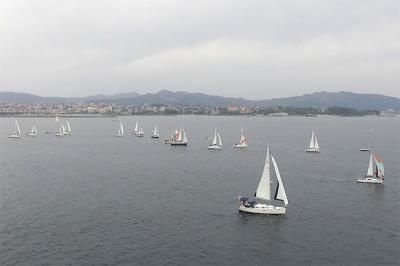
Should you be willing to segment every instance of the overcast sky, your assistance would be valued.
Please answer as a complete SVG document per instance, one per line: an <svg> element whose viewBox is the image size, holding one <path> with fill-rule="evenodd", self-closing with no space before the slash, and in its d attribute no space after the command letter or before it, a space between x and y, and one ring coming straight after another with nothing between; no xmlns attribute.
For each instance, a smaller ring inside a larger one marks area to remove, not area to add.
<svg viewBox="0 0 400 266"><path fill-rule="evenodd" d="M400 1L365 0L295 1L212 0L108 1L61 0L37 1L1 0L0 5L0 91L28 92L44 96L83 96L101 93L107 94L134 91L141 93L154 92L164 89L179 91L200 92L253 99L291 96L320 91L337 91L344 90L362 93L378 93L400 97Z"/></svg>

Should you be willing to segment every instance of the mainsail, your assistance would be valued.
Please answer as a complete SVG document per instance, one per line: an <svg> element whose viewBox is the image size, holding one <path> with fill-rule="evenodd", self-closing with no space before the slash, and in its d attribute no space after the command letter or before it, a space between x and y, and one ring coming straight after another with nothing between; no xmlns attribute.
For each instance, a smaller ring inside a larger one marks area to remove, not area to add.
<svg viewBox="0 0 400 266"><path fill-rule="evenodd" d="M372 177L373 175L373 153L371 153L369 162L369 166L367 172L366 177Z"/></svg>
<svg viewBox="0 0 400 266"><path fill-rule="evenodd" d="M270 201L271 197L270 192L270 157L269 144L267 148L267 152L264 169L256 192L256 197L259 198L266 199L264 200Z"/></svg>
<svg viewBox="0 0 400 266"><path fill-rule="evenodd" d="M382 179L384 179L384 170L383 159L377 154L373 153L373 160L376 166L377 176Z"/></svg>
<svg viewBox="0 0 400 266"><path fill-rule="evenodd" d="M17 135L21 135L20 129L17 119L15 122L15 132Z"/></svg>

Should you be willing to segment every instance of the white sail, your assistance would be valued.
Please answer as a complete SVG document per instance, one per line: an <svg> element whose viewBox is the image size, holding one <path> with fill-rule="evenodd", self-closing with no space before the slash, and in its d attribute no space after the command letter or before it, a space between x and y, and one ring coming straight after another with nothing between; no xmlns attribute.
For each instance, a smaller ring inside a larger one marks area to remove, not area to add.
<svg viewBox="0 0 400 266"><path fill-rule="evenodd" d="M267 148L267 153L263 172L259 183L256 192L256 197L259 198L266 199L264 200L270 201L271 197L270 192L270 157L269 144Z"/></svg>
<svg viewBox="0 0 400 266"><path fill-rule="evenodd" d="M372 177L373 175L373 155L371 152L370 158L369 165L366 176L368 177Z"/></svg>
<svg viewBox="0 0 400 266"><path fill-rule="evenodd" d="M32 129L32 133L37 134L37 130L35 124L34 124Z"/></svg>
<svg viewBox="0 0 400 266"><path fill-rule="evenodd" d="M56 116L55 121L55 122L59 122L59 120L58 116Z"/></svg>
<svg viewBox="0 0 400 266"><path fill-rule="evenodd" d="M177 139L176 140L180 142L182 141L182 127L181 127L177 136Z"/></svg>
<svg viewBox="0 0 400 266"><path fill-rule="evenodd" d="M312 131L312 134L309 146L310 149L316 148L315 147L314 132L315 131Z"/></svg>
<svg viewBox="0 0 400 266"><path fill-rule="evenodd" d="M138 132L139 130L139 123L137 119L134 130L134 132Z"/></svg>
<svg viewBox="0 0 400 266"><path fill-rule="evenodd" d="M313 132L314 134L314 148L318 150L319 150L319 144L317 138L315 134L315 132Z"/></svg>
<svg viewBox="0 0 400 266"><path fill-rule="evenodd" d="M271 154L271 157L274 167L278 182L277 186L277 190L276 190L274 199L284 201L286 207L288 205L288 201L284 187L280 174L277 164L273 156Z"/></svg>
<svg viewBox="0 0 400 266"><path fill-rule="evenodd" d="M212 145L217 145L217 132L215 128L214 138L213 139Z"/></svg>
<svg viewBox="0 0 400 266"><path fill-rule="evenodd" d="M59 134L62 134L63 132L63 125L64 124L60 123L59 132Z"/></svg>
<svg viewBox="0 0 400 266"><path fill-rule="evenodd" d="M217 134L218 136L218 146L222 147L222 141L219 133Z"/></svg>
<svg viewBox="0 0 400 266"><path fill-rule="evenodd" d="M120 122L120 128L118 133L121 135L125 134L124 133L124 130L122 122Z"/></svg>
<svg viewBox="0 0 400 266"><path fill-rule="evenodd" d="M186 133L184 128L182 128L182 135L183 133L182 139L182 143L187 143L188 142Z"/></svg>
<svg viewBox="0 0 400 266"><path fill-rule="evenodd" d="M157 126L156 124L153 132L154 137L155 136L158 136L159 135Z"/></svg>
<svg viewBox="0 0 400 266"><path fill-rule="evenodd" d="M70 125L68 121L66 121L66 132L71 133L71 129Z"/></svg>
<svg viewBox="0 0 400 266"><path fill-rule="evenodd" d="M18 135L21 135L20 128L17 120L16 119L15 126L15 131L17 132L14 132Z"/></svg>
<svg viewBox="0 0 400 266"><path fill-rule="evenodd" d="M62 132L63 134L66 133L66 129L64 124L62 123L61 122L62 128Z"/></svg>

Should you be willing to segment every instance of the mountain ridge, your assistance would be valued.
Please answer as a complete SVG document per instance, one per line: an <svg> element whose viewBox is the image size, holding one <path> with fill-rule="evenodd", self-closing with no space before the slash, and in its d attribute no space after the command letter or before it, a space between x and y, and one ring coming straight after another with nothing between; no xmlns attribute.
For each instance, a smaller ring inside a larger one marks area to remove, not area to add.
<svg viewBox="0 0 400 266"><path fill-rule="evenodd" d="M393 109L400 112L400 99L395 97L378 94L362 94L345 91L333 92L324 92L324 91L306 94L298 96L260 100L250 100L242 98L226 97L201 93L196 93L180 91L163 90L154 93L139 94L135 92L121 93L106 95L101 94L84 97L47 97L39 96L27 93L5 92L0 92L0 104L47 104L70 103L98 103L128 105L140 105L149 104L172 105L217 106L222 107L230 106L277 106L300 107L326 108L332 106L352 108L360 110L380 110Z"/></svg>

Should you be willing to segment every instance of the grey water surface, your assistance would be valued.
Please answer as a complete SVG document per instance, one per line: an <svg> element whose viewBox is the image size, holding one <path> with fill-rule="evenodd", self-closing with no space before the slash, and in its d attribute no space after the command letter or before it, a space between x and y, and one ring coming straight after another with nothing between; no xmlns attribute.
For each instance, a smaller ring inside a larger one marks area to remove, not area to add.
<svg viewBox="0 0 400 266"><path fill-rule="evenodd" d="M127 116L115 118L69 118L73 135L61 138L43 132L56 129L54 118L18 118L22 133L29 131L35 121L40 135L36 138L24 136L20 139L8 139L7 135L13 131L15 118L0 118L0 265L7 265L214 265L326 265L349 264L358 265L399 264L399 227L400 119L392 117L343 118L339 117L295 117L279 118L257 117L215 117L199 116L143 117ZM263 168L267 142L277 161L290 203L286 215L278 217L243 214L238 212L236 198L238 194L252 196L257 187ZM356 178L366 174L370 153L358 151L363 146L372 146L385 160L385 185L355 184ZM190 144L186 147L173 147L164 144L163 140L168 137L172 128L184 124ZM206 148L210 141L205 136L212 136L216 126L221 135L224 146L223 151L211 151ZM321 154L309 154L304 152L311 136L311 130L315 130L321 147ZM247 150L232 149L232 145L239 140L241 123L250 142ZM136 119L144 126L146 136L140 139L131 135ZM126 134L121 138L113 137L119 126L118 120L124 122ZM160 131L161 139L150 139L149 136L156 123Z"/></svg>

